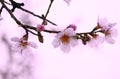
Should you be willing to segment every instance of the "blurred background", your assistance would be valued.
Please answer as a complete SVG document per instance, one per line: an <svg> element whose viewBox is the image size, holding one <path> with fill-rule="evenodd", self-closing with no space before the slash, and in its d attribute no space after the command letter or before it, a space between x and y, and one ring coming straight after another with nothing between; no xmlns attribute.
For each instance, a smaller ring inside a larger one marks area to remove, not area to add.
<svg viewBox="0 0 120 79"><path fill-rule="evenodd" d="M13 20L5 9L3 11L0 17L4 19L0 21L0 79L120 79L120 61L119 63L120 57L119 49L120 47L120 38L119 34L120 30L120 19L119 0L71 0L69 7L63 0L54 0L54 2L52 6L49 14L47 18L48 19L57 24L59 26L53 26L53 25L48 23L48 24L45 29L58 30L62 30L68 26L69 24L73 24L77 25L77 29L76 32L86 32L90 31L96 26L97 22L98 16L101 18L107 18L109 22L113 22L112 23L116 22L117 24L114 28L118 29L118 35L115 39L115 44L112 44L104 43L98 47L94 48L89 47L88 45L83 45L80 40L78 45L70 50L72 51L68 53L64 53L59 49L61 48L54 48L52 44L51 44L54 38L55 34L51 34L43 32L42 33L44 37L44 43L42 44L38 41L37 37L31 34L29 36L29 41L31 41L35 42L38 46L37 50L32 48L30 52L26 52L21 55L20 53L15 52L11 52L9 48L13 43L10 39L15 36L20 37L25 34L25 31L16 24L14 20ZM39 15L46 13L46 11L50 2L50 0L16 0L16 2L24 2L25 6L22 8L25 8ZM38 25L36 24L41 24L42 20L37 18L18 9L16 9L14 13L17 18L24 23L32 25L36 27ZM9 8L13 8L10 5ZM9 0L5 1L9 2Z"/></svg>

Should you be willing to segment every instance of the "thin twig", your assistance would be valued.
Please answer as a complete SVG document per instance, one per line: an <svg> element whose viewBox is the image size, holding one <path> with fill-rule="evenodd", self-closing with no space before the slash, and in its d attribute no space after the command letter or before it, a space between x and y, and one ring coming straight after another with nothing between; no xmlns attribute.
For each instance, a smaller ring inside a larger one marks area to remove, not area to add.
<svg viewBox="0 0 120 79"><path fill-rule="evenodd" d="M34 13L33 12L21 7L18 9L22 9L21 10L30 14L41 19L44 19L44 18ZM56 24L51 21L47 19L45 19L46 21L52 24L53 25L57 26L57 24ZM6 4L11 5L11 4L5 1L4 1ZM48 13L49 12L47 12L46 17Z"/></svg>
<svg viewBox="0 0 120 79"><path fill-rule="evenodd" d="M24 11L32 15L41 19L44 19L44 18L36 14L31 11L28 10L21 7L20 9L23 11ZM57 24L56 24L51 21L47 19L45 19L46 21L52 24L53 25L57 26Z"/></svg>
<svg viewBox="0 0 120 79"><path fill-rule="evenodd" d="M46 20L47 16L49 13L51 7L54 0L50 0L50 3L46 13L44 17L43 16L44 20L43 18L43 23L42 23L43 25Z"/></svg>

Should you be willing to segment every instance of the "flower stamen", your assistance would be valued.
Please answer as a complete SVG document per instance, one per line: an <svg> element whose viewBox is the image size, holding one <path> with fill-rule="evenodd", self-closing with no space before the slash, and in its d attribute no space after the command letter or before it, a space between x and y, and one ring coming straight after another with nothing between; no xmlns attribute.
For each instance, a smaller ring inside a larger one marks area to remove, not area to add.
<svg viewBox="0 0 120 79"><path fill-rule="evenodd" d="M62 43L64 44L68 44L69 42L69 36L68 36L64 34L61 38L60 38Z"/></svg>

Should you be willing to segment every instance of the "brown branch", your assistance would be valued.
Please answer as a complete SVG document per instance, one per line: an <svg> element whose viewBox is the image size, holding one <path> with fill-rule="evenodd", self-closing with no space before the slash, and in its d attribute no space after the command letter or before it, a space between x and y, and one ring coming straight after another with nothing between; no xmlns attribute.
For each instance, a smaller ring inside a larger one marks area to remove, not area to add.
<svg viewBox="0 0 120 79"><path fill-rule="evenodd" d="M58 25L53 22L38 15L34 13L33 12L21 7L18 9L22 9L21 10L34 16L44 20L45 19L45 20L53 25L57 26ZM11 4L5 1L4 1L6 4L11 5ZM47 13L48 13L48 12L47 11Z"/></svg>
<svg viewBox="0 0 120 79"><path fill-rule="evenodd" d="M10 15L15 21L18 25L22 26L23 24L18 20L17 19L13 14L9 8L5 5L3 1L1 1L1 3L6 10L7 10Z"/></svg>
<svg viewBox="0 0 120 79"><path fill-rule="evenodd" d="M21 7L20 9L23 11L24 11L32 15L41 19L44 19L44 18L32 12ZM57 24L56 24L51 21L47 19L45 19L46 21L52 24L53 25L57 26Z"/></svg>

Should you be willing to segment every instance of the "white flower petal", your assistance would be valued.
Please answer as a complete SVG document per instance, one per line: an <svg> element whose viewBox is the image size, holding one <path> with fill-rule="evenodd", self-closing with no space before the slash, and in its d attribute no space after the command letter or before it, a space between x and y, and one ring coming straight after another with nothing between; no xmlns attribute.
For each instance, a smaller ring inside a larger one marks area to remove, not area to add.
<svg viewBox="0 0 120 79"><path fill-rule="evenodd" d="M68 44L62 44L61 47L60 47L63 52L66 53L70 52L70 45Z"/></svg>
<svg viewBox="0 0 120 79"><path fill-rule="evenodd" d="M78 40L74 38L70 38L70 43L72 46L73 47L77 45L78 44Z"/></svg>
<svg viewBox="0 0 120 79"><path fill-rule="evenodd" d="M58 33L55 37L55 38L59 38L64 35L64 31L62 31Z"/></svg>
<svg viewBox="0 0 120 79"><path fill-rule="evenodd" d="M106 42L111 43L109 44L114 44L115 42L115 40L109 36L106 36L105 38Z"/></svg>
<svg viewBox="0 0 120 79"><path fill-rule="evenodd" d="M96 40L98 41L95 41L99 43L97 44L102 44L104 41L104 37L99 36L98 35Z"/></svg>
<svg viewBox="0 0 120 79"><path fill-rule="evenodd" d="M111 28L112 28L118 23L110 23L107 25Z"/></svg>
<svg viewBox="0 0 120 79"><path fill-rule="evenodd" d="M97 40L93 39L91 39L88 43L89 46L92 47L98 47L98 45L97 42L98 44Z"/></svg>
<svg viewBox="0 0 120 79"><path fill-rule="evenodd" d="M95 37L97 38L92 38L88 43L89 46L92 47L97 47L104 42L104 38L100 36Z"/></svg>
<svg viewBox="0 0 120 79"><path fill-rule="evenodd" d="M76 33L75 32L72 28L68 28L65 30L65 34L69 36L75 36Z"/></svg>
<svg viewBox="0 0 120 79"><path fill-rule="evenodd" d="M17 43L18 44L12 44L12 49L11 47L12 52L22 52L20 51L24 48L20 48L22 47Z"/></svg>
<svg viewBox="0 0 120 79"><path fill-rule="evenodd" d="M13 37L12 36L11 41L18 42L21 40L17 37Z"/></svg>
<svg viewBox="0 0 120 79"><path fill-rule="evenodd" d="M28 45L34 48L37 48L37 45L33 42L28 42Z"/></svg>
<svg viewBox="0 0 120 79"><path fill-rule="evenodd" d="M59 47L60 45L60 40L58 39L54 39L52 43L52 44L54 47L55 48Z"/></svg>
<svg viewBox="0 0 120 79"><path fill-rule="evenodd" d="M111 37L115 37L119 34L118 33L117 29L110 29L110 35Z"/></svg>
<svg viewBox="0 0 120 79"><path fill-rule="evenodd" d="M102 26L106 26L106 25L108 21L106 18L103 18L99 19L99 24Z"/></svg>

